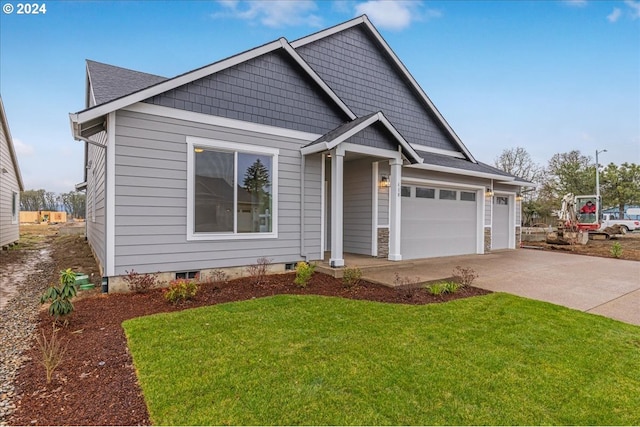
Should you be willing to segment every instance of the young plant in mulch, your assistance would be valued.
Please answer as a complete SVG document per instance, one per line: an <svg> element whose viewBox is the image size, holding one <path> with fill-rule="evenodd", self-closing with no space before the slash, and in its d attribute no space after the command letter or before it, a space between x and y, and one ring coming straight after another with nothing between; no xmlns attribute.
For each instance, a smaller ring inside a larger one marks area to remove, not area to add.
<svg viewBox="0 0 640 427"><path fill-rule="evenodd" d="M46 380L47 384L50 384L52 380L54 372L64 360L67 349L67 343L63 343L58 336L58 330L54 322L51 335L49 337L43 330L41 336L36 336L36 339L39 352L39 363L44 367L46 375Z"/></svg>
<svg viewBox="0 0 640 427"><path fill-rule="evenodd" d="M208 275L206 277L201 283L206 283L212 285L214 289L218 290L229 281L229 275L224 271L219 269L215 269Z"/></svg>
<svg viewBox="0 0 640 427"><path fill-rule="evenodd" d="M445 281L441 282L434 283L425 287L429 293L433 295L452 294L457 292L462 286L461 284L453 281Z"/></svg>
<svg viewBox="0 0 640 427"><path fill-rule="evenodd" d="M169 302L176 304L189 300L196 296L198 289L198 282L193 279L176 279L169 282L169 287L164 290L164 298Z"/></svg>
<svg viewBox="0 0 640 427"><path fill-rule="evenodd" d="M413 284L419 282L419 277L417 277L413 280L407 276L400 276L400 274L396 272L394 276L394 284L397 291L399 293L403 296L408 299L414 298L421 288Z"/></svg>
<svg viewBox="0 0 640 427"><path fill-rule="evenodd" d="M352 267L345 267L343 270L343 275L342 282L344 286L348 288L352 288L356 286L360 283L362 276L362 272L360 268L356 266Z"/></svg>
<svg viewBox="0 0 640 427"><path fill-rule="evenodd" d="M611 247L610 251L611 255L615 258L620 258L623 252L623 249L620 243L618 242L614 242Z"/></svg>
<svg viewBox="0 0 640 427"><path fill-rule="evenodd" d="M145 274L137 273L133 268L130 272L125 270L126 275L123 279L127 284L130 291L137 293L145 293L156 286L157 282L155 276L147 273Z"/></svg>
<svg viewBox="0 0 640 427"><path fill-rule="evenodd" d="M65 326L68 322L68 316L73 312L74 308L71 299L77 295L77 288L75 284L76 275L70 267L60 272L59 286L51 285L40 298L41 305L50 302L48 310L49 314L54 317L54 323L58 324L62 319Z"/></svg>
<svg viewBox="0 0 640 427"><path fill-rule="evenodd" d="M297 286L302 288L306 288L315 270L316 265L308 263L304 261L301 261L296 264L296 276L294 282Z"/></svg>
<svg viewBox="0 0 640 427"><path fill-rule="evenodd" d="M462 288L466 287L471 286L474 280L478 278L478 274L473 268L467 267L456 266L452 273L453 275L453 282L458 283Z"/></svg>
<svg viewBox="0 0 640 427"><path fill-rule="evenodd" d="M270 266L273 260L262 256L261 258L258 258L256 264L253 264L246 267L246 271L249 277L252 277L254 280L254 285L259 286L266 282L266 277Z"/></svg>

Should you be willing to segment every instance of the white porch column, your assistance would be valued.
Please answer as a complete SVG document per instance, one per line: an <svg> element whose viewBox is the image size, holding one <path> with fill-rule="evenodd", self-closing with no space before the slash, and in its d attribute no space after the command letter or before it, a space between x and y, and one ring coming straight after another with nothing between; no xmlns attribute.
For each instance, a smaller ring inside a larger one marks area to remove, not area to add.
<svg viewBox="0 0 640 427"><path fill-rule="evenodd" d="M389 161L391 170L390 177L389 198L390 200L389 227L389 251L388 260L397 261L402 260L400 244L401 242L401 190L402 168L402 159L392 159Z"/></svg>
<svg viewBox="0 0 640 427"><path fill-rule="evenodd" d="M343 172L345 151L339 147L331 151L331 244L330 267L340 267L344 266L343 251L343 183L344 176Z"/></svg>

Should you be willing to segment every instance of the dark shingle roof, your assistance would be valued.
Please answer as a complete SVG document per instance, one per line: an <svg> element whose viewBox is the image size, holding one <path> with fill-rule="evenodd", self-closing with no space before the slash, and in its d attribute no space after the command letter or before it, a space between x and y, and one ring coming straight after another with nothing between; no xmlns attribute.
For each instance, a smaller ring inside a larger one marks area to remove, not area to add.
<svg viewBox="0 0 640 427"><path fill-rule="evenodd" d="M513 176L501 170L486 164L480 162L476 163L463 159L435 153L427 152L416 150L419 155L424 159L423 163L433 165L453 168L471 171L486 173L497 175L501 175L507 178L513 178Z"/></svg>
<svg viewBox="0 0 640 427"><path fill-rule="evenodd" d="M167 80L168 79L164 77L140 72L128 69L88 60L87 61L87 68L96 104L99 105Z"/></svg>
<svg viewBox="0 0 640 427"><path fill-rule="evenodd" d="M369 114L355 119L349 122L345 123L321 136L321 137L306 146L309 146L323 142L332 141L357 126L364 121L372 117L378 113L374 112Z"/></svg>

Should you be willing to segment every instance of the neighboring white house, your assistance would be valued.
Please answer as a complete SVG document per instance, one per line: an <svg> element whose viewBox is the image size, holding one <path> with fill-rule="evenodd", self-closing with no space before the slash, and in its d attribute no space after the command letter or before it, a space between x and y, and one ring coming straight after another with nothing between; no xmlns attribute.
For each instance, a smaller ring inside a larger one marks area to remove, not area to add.
<svg viewBox="0 0 640 427"><path fill-rule="evenodd" d="M0 249L19 240L19 223L20 201L20 192L24 190L23 183L13 142L11 135L5 110L0 96Z"/></svg>
<svg viewBox="0 0 640 427"><path fill-rule="evenodd" d="M171 79L87 60L86 109L70 115L73 137L85 142L85 181L79 186L87 190L87 236L105 277L117 278L129 270L145 273L207 272L212 269L248 266L263 256L284 267L300 260L327 260L334 267L344 266L344 252L398 260L466 254L481 254L493 249L516 248L520 231L519 189L530 184L476 160L365 15L292 42L282 38Z"/></svg>

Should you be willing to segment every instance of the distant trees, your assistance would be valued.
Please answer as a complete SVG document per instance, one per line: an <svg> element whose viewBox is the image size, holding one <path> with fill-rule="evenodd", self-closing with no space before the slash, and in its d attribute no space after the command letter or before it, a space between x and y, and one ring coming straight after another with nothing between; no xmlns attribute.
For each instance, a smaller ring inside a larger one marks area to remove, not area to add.
<svg viewBox="0 0 640 427"><path fill-rule="evenodd" d="M604 169L600 175L601 191L604 206L618 207L621 218L624 214L624 209L625 205L634 204L640 204L640 165L626 162L619 166L611 163Z"/></svg>
<svg viewBox="0 0 640 427"><path fill-rule="evenodd" d="M579 150L554 154L545 167L541 167L534 162L524 148L519 147L511 149L506 149L500 156L495 159L495 166L509 173L539 185L537 191L524 192L525 196L522 206L523 224L530 224L537 222L549 222L551 218L551 212L560 208L560 200L565 194L572 193L576 195L596 194L595 164L591 157L583 155ZM617 207L622 215L625 205L640 204L640 165L632 163L624 163L619 166L612 163L600 171L600 190L603 208Z"/></svg>
<svg viewBox="0 0 640 427"><path fill-rule="evenodd" d="M20 200L20 208L24 211L57 211L63 208L72 218L84 218L85 214L85 201L86 197L84 193L73 191L67 193L63 193L59 195L53 192L48 192L42 188L38 190L26 190L21 193Z"/></svg>

